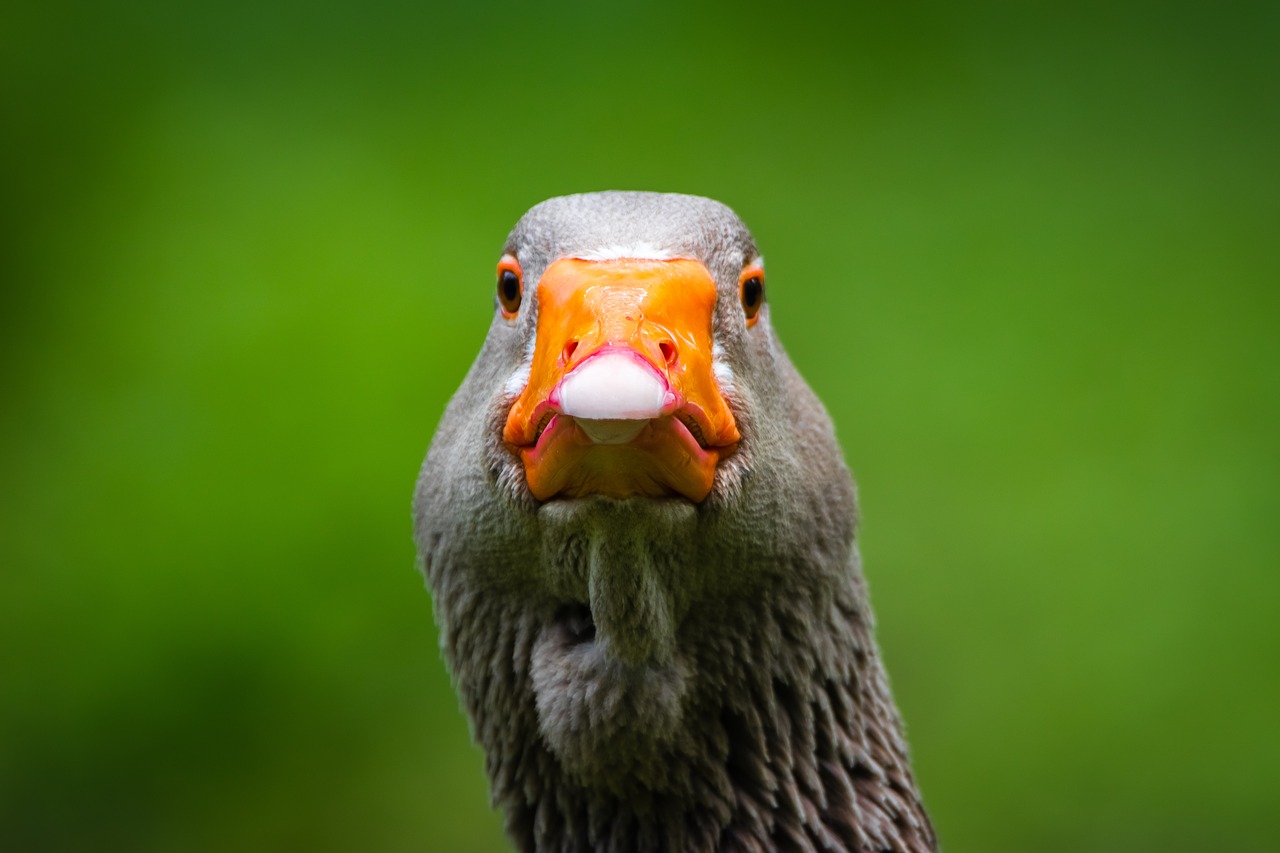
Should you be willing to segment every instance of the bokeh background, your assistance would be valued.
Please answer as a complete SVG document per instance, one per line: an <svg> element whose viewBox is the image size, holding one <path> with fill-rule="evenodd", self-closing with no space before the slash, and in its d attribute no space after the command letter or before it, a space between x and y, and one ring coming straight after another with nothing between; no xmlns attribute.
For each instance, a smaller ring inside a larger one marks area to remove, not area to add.
<svg viewBox="0 0 1280 853"><path fill-rule="evenodd" d="M445 670L410 538L410 489L440 412L478 348L492 312L493 266L508 228L528 206L552 195L610 187L705 193L731 204L753 227L769 262L773 317L796 363L827 403L862 489L864 554L888 664L938 831L947 851L1275 851L1280 832L1280 545L1280 260L1280 15L1277 4L1082 3L716 4L651 3L279 4L242 1L89 5L50 1L0 11L0 848L7 850L498 851L506 846Z"/></svg>

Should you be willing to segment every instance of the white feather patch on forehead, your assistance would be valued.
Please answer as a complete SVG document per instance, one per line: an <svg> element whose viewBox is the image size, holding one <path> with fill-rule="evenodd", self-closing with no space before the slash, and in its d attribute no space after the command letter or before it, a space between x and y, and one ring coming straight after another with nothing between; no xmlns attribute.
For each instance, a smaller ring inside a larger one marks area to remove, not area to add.
<svg viewBox="0 0 1280 853"><path fill-rule="evenodd" d="M615 244L575 253L572 256L578 259L590 261L604 261L622 259L661 260L671 260L685 256L646 241L642 241L631 244Z"/></svg>

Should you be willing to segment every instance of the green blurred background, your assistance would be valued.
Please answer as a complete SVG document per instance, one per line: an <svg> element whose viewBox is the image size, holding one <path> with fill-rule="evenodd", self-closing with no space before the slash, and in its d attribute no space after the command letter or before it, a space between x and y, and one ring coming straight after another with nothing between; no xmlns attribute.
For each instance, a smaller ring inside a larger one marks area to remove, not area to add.
<svg viewBox="0 0 1280 853"><path fill-rule="evenodd" d="M492 310L492 269L508 227L545 196L609 187L702 193L730 203L753 228L769 260L773 318L797 365L828 404L862 491L864 553L886 655L929 806L947 851L1275 850L1279 836L1280 418L1280 5L1056 4L709 5L610 3L354 6L248 3L73 5L55 2L0 11L0 271L0 479L0 848L7 850L504 850L500 824L438 652L428 596L414 567L408 504L417 469L442 408L480 345Z"/></svg>

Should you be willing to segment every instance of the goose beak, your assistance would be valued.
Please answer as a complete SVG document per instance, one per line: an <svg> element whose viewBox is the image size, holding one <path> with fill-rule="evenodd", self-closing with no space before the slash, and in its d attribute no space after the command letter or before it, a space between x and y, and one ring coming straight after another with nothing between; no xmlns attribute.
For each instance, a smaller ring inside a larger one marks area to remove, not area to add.
<svg viewBox="0 0 1280 853"><path fill-rule="evenodd" d="M710 493L719 459L732 452L740 438L735 421L716 381L713 358L712 318L716 297L716 284L703 264L689 259L661 260L621 259L603 261L563 258L548 266L537 287L536 343L528 383L508 414L503 439L521 457L530 489L540 501L598 494L616 498L680 496L698 503Z"/></svg>

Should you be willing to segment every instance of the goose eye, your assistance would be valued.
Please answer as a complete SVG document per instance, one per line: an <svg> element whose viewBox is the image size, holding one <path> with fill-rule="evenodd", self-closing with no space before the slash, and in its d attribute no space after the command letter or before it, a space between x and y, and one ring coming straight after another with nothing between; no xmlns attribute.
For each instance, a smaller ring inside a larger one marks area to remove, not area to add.
<svg viewBox="0 0 1280 853"><path fill-rule="evenodd" d="M498 264L497 277L497 296L503 315L508 318L514 318L517 314L521 305L523 289L522 272L519 264L513 256L505 255Z"/></svg>
<svg viewBox="0 0 1280 853"><path fill-rule="evenodd" d="M757 265L752 265L743 272L740 278L740 296L748 327L755 324L758 313L763 304L765 295L763 269Z"/></svg>

